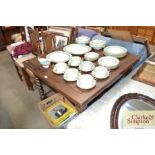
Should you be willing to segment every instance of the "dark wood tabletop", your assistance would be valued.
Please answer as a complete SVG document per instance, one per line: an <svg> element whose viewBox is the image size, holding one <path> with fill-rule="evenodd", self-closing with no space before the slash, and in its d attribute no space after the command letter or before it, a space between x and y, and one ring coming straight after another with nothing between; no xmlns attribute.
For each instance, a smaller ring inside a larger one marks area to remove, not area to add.
<svg viewBox="0 0 155 155"><path fill-rule="evenodd" d="M62 75L58 75L52 72L53 65L51 65L48 69L44 69L39 62L37 58L32 59L24 62L24 66L32 71L35 75L38 78L53 89L62 94L70 100L75 106L79 111L84 111L82 110L86 109L88 103L92 101L93 99L99 95L105 90L109 87L115 82L122 76L126 74L139 59L138 57L128 53L125 57L120 59L120 63L118 68L110 71L110 75L109 78L102 80L97 80L97 83L95 87L89 90L85 90L81 89L76 86L76 82L67 82L64 80ZM104 56L102 51L99 51L100 57L103 56ZM49 77L45 79L45 75Z"/></svg>

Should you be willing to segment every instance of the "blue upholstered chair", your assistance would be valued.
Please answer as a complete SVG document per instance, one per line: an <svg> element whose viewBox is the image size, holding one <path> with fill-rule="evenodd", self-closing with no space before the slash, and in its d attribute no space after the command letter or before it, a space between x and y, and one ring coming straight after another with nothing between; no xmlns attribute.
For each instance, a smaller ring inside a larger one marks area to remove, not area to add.
<svg viewBox="0 0 155 155"><path fill-rule="evenodd" d="M95 30L88 29L79 27L78 29L77 27L77 33L75 37L78 37L84 35L91 38L98 34Z"/></svg>

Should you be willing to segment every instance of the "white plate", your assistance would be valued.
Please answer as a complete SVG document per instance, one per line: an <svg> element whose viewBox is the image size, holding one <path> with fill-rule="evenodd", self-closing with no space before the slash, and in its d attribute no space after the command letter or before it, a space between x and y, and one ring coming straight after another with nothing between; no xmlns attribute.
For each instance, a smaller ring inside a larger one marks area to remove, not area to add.
<svg viewBox="0 0 155 155"><path fill-rule="evenodd" d="M87 52L84 56L85 60L92 61L94 61L98 59L99 58L99 54L95 52L89 52L88 54Z"/></svg>
<svg viewBox="0 0 155 155"><path fill-rule="evenodd" d="M60 51L56 51L54 52L53 52L47 55L46 58L52 62L55 63L65 62L69 61L72 56L70 56L72 55L66 52Z"/></svg>
<svg viewBox="0 0 155 155"><path fill-rule="evenodd" d="M78 70L79 69L73 68L68 68L65 72L63 77L64 79L64 80L72 82L77 80L80 74Z"/></svg>
<svg viewBox="0 0 155 155"><path fill-rule="evenodd" d="M80 75L76 83L79 88L84 89L90 89L96 86L96 80L93 78L94 77L89 74L82 74L84 75Z"/></svg>
<svg viewBox="0 0 155 155"><path fill-rule="evenodd" d="M85 45L79 44L72 44L65 46L63 49L64 51L74 55L82 55L86 53L91 51L91 47Z"/></svg>
<svg viewBox="0 0 155 155"><path fill-rule="evenodd" d="M109 77L109 72L107 68L102 66L99 66L95 67L95 68L92 72L92 74L95 78L100 79L104 79L108 77Z"/></svg>
<svg viewBox="0 0 155 155"><path fill-rule="evenodd" d="M80 64L82 60L79 56L74 56L69 60L68 65L74 67L78 67Z"/></svg>
<svg viewBox="0 0 155 155"><path fill-rule="evenodd" d="M110 56L104 56L106 57L102 57L98 59L99 66L100 65L106 67L108 69L113 69L117 68L119 64L119 60L117 58Z"/></svg>
<svg viewBox="0 0 155 155"><path fill-rule="evenodd" d="M82 36L84 35L81 36L76 38L76 43L81 44L88 44L90 40L90 38L86 36Z"/></svg>
<svg viewBox="0 0 155 155"><path fill-rule="evenodd" d="M95 67L95 66L92 62L88 61L84 61L80 63L82 64L79 65L79 70L84 71L82 72L87 72L92 71Z"/></svg>
<svg viewBox="0 0 155 155"><path fill-rule="evenodd" d="M127 49L123 47L119 46L109 46L103 49L105 50L103 51L104 55L108 56L112 56L117 58L121 58L127 55Z"/></svg>
<svg viewBox="0 0 155 155"><path fill-rule="evenodd" d="M67 69L69 68L66 63L58 63L56 64L55 64L53 68L53 72L57 74L64 74Z"/></svg>

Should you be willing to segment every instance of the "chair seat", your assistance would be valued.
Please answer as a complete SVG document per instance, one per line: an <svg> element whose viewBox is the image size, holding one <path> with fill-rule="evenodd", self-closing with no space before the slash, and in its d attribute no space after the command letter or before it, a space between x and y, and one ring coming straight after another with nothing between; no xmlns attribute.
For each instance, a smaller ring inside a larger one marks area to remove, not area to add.
<svg viewBox="0 0 155 155"><path fill-rule="evenodd" d="M15 48L15 47L24 43L24 41L20 41L18 42L10 44L12 45L7 46L7 51L8 49L9 54L13 55L13 51Z"/></svg>
<svg viewBox="0 0 155 155"><path fill-rule="evenodd" d="M24 43L24 41L20 41L12 44L10 44L12 45L7 47L7 48L9 52L9 54L11 54L13 59L18 66L22 68L24 68L23 63L24 61L29 60L37 56L35 56L35 55L31 53L24 55L17 56L19 57L17 58L13 57L13 52L14 54L13 49L14 51L15 47Z"/></svg>
<svg viewBox="0 0 155 155"><path fill-rule="evenodd" d="M23 69L24 67L23 62L31 59L36 57L34 54L30 53L31 54L23 55L22 56L18 58L14 58L14 59L18 66L22 67Z"/></svg>

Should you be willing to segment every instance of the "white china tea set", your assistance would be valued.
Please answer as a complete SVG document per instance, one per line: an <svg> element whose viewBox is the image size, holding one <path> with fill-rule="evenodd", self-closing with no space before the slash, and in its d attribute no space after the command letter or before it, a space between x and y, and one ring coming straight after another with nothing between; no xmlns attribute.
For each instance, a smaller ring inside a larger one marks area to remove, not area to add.
<svg viewBox="0 0 155 155"><path fill-rule="evenodd" d="M43 67L45 68L49 68L50 63L55 63L53 70L54 73L59 75L63 75L63 79L68 82L76 82L77 87L81 88L82 89L90 89L96 86L97 80L105 79L109 77L110 75L110 70L115 69L119 66L119 58L125 57L127 54L127 49L123 47L119 46L109 46L105 47L105 42L99 39L97 39L90 41L91 40L89 37L85 36L81 36L77 38L76 39L76 44L72 44L68 45L63 48L63 51L57 51L50 53L45 57L47 58L38 58L38 60ZM95 52L90 52L92 48L98 50L104 48L103 54L106 55L99 58L99 53ZM98 62L98 66L95 66L94 61ZM80 55L84 55L84 61L80 56ZM87 45L85 44L89 44L89 46Z"/></svg>

